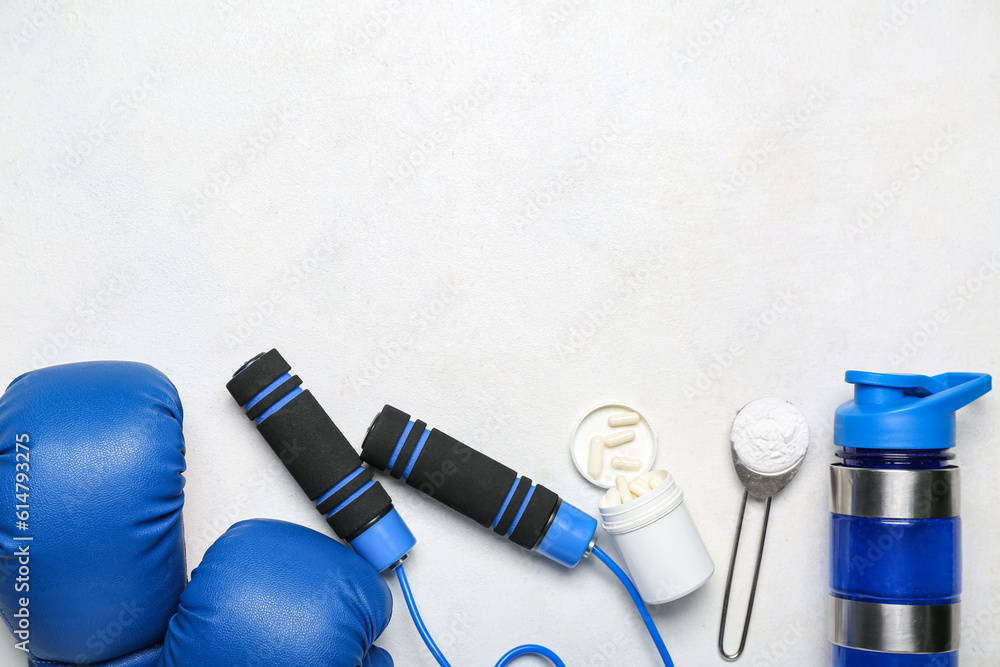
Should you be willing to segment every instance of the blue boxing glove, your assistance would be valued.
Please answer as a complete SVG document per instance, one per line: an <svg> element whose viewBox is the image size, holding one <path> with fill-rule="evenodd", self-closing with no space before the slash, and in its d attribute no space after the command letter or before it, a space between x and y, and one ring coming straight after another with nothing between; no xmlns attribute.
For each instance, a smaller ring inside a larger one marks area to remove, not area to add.
<svg viewBox="0 0 1000 667"><path fill-rule="evenodd" d="M389 654L371 645L388 625L393 602L387 585L374 568L351 550L330 537L304 527L280 521L256 519L235 524L209 548L182 595L178 611L171 621L164 645L162 667L227 667L232 666L267 667L276 665L350 667L393 667Z"/></svg>
<svg viewBox="0 0 1000 667"><path fill-rule="evenodd" d="M0 613L35 665L84 664L96 662L116 667L155 666L166 629L185 584L186 571L182 529L184 442L181 429L182 409L175 388L163 374L148 365L126 362L93 362L54 366L17 377L0 399L0 565Z"/></svg>
<svg viewBox="0 0 1000 667"><path fill-rule="evenodd" d="M0 399L0 505L9 502L10 511L0 511L0 612L34 667L67 667L71 664L98 664L102 667L228 667L234 664L392 667L389 655L370 645L388 623L392 605L387 586L374 569L347 548L315 531L273 520L238 523L209 550L186 590L182 521L184 453L181 405L173 385L158 371L146 365L126 362L92 362L47 368L18 377Z"/></svg>

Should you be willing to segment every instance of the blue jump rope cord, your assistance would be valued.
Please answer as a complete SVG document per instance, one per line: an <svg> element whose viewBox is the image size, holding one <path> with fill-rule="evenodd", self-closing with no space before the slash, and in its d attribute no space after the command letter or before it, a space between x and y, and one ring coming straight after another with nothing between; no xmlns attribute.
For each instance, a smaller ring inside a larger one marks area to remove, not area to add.
<svg viewBox="0 0 1000 667"><path fill-rule="evenodd" d="M618 578L626 588L634 603L656 647L665 667L674 667L674 664L649 612L636 588L627 575L608 554L595 545L593 552Z"/></svg>
<svg viewBox="0 0 1000 667"><path fill-rule="evenodd" d="M638 592L624 571L603 550L595 546L593 552L618 578L627 589L641 616L649 632L666 667L674 667L674 664L656 627ZM452 667L429 634L416 606L403 566L399 565L395 570L405 600L411 617L422 639L432 655L441 667ZM536 644L527 644L516 647L508 652L497 662L495 667L504 667L518 657L526 655L538 655L547 658L557 667L566 667L565 663L552 650Z"/></svg>

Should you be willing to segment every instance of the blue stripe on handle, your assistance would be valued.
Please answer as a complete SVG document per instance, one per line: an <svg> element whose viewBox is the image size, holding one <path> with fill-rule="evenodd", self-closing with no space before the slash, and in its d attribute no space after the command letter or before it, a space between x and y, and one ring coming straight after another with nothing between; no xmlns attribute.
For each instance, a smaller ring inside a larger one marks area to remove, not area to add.
<svg viewBox="0 0 1000 667"><path fill-rule="evenodd" d="M535 485L532 485L521 505L506 535L511 535L514 531L527 507L535 489Z"/></svg>
<svg viewBox="0 0 1000 667"><path fill-rule="evenodd" d="M411 431L415 421L410 420L406 425L393 451L386 467L386 472L391 471Z"/></svg>
<svg viewBox="0 0 1000 667"><path fill-rule="evenodd" d="M264 398L286 381L290 379L291 377L289 373L284 373L246 403L244 407L248 410L261 400Z"/></svg>
<svg viewBox="0 0 1000 667"><path fill-rule="evenodd" d="M405 482L413 468L430 434L430 429L425 429L418 442L407 464L401 477L401 480Z"/></svg>
<svg viewBox="0 0 1000 667"><path fill-rule="evenodd" d="M350 482L363 472L363 467L359 466L357 469L344 478L336 485L321 496L316 502L317 507L321 505L330 497L343 488Z"/></svg>
<svg viewBox="0 0 1000 667"><path fill-rule="evenodd" d="M274 405L269 408L256 419L257 424L261 423L273 414L285 406L289 402L298 395L302 393L301 387L295 387L293 390L277 401Z"/></svg>
<svg viewBox="0 0 1000 667"><path fill-rule="evenodd" d="M521 477L516 477L501 507L493 521L492 520L491 528L495 528L499 522L501 518L508 506L519 484Z"/></svg>
<svg viewBox="0 0 1000 667"><path fill-rule="evenodd" d="M327 514L327 517L331 517L343 509L359 497L375 484L375 480L371 480L367 483Z"/></svg>

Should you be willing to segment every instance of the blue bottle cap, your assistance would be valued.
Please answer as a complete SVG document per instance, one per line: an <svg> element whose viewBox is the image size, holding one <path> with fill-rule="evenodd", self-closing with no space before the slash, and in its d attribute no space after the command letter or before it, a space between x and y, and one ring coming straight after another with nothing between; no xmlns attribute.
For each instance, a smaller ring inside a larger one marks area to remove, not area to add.
<svg viewBox="0 0 1000 667"><path fill-rule="evenodd" d="M840 405L835 413L834 444L843 447L873 449L901 449L920 450L949 448L955 445L955 412L959 409L991 390L991 376L987 374L961 373L947 373L934 376L876 373L850 370L846 372L845 380L855 385L855 400Z"/></svg>

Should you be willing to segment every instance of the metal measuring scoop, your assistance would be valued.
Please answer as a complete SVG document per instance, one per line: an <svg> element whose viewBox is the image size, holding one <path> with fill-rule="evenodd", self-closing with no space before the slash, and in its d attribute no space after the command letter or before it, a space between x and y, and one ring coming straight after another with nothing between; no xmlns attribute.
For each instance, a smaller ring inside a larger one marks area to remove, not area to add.
<svg viewBox="0 0 1000 667"><path fill-rule="evenodd" d="M732 550L723 603L718 642L719 652L726 661L735 661L741 656L745 648L760 569L770 510L772 497L787 485L799 470L808 448L808 426L800 411L792 404L779 398L762 398L748 404L736 415L731 435L732 457L737 475L744 486L744 492ZM736 653L726 653L724 646L726 622L736 560L747 502L750 496L766 501L762 529L748 604L740 643Z"/></svg>

